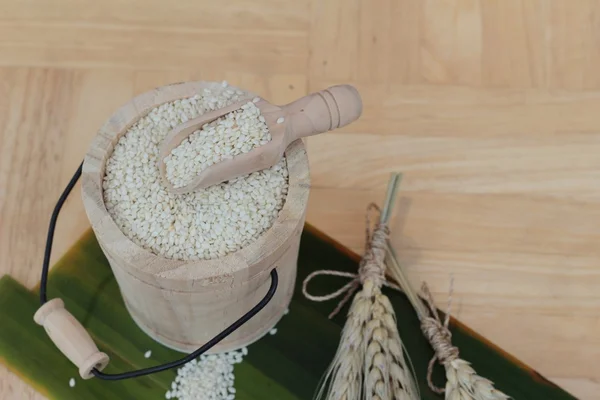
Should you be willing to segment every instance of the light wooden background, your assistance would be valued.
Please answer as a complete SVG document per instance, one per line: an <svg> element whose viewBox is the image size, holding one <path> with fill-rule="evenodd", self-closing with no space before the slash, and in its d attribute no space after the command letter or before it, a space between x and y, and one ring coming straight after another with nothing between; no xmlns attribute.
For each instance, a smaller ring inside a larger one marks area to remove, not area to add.
<svg viewBox="0 0 600 400"><path fill-rule="evenodd" d="M170 2L155 0L7 0L0 2L0 273L8 273L30 286L38 281L48 218L57 197L80 162L95 131L117 107L136 94L162 84L191 79L225 80L258 92L274 102L284 102L334 83L354 83L364 96L364 117L347 129L308 140L313 183L308 221L357 251L363 247L363 213L368 201L381 201L389 172L398 170L406 173L394 239L415 283L428 280L441 307L445 304L451 274L455 277L454 313L463 321L582 399L600 399L600 108L600 2L584 0L260 0L181 0ZM78 191L69 201L58 227L55 260L88 226ZM0 399L36 399L40 396L0 365Z"/></svg>

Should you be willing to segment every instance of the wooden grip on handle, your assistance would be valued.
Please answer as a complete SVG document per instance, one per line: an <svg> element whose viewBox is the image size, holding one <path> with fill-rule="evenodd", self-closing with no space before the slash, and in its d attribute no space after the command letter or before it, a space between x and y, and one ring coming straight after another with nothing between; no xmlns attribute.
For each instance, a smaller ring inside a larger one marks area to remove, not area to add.
<svg viewBox="0 0 600 400"><path fill-rule="evenodd" d="M294 140L299 138L321 133L339 128L349 124L359 118L362 112L362 100L357 90L352 85L337 85L321 91L311 94L300 99L283 107L289 119L288 125Z"/></svg>
<svg viewBox="0 0 600 400"><path fill-rule="evenodd" d="M38 309L34 316L34 321L38 324L44 327L48 335L53 342L68 359L79 368L79 374L84 379L88 379L93 378L92 369L102 370L109 363L109 357L104 353L99 351L86 329L65 309L63 300L56 298L47 302Z"/></svg>

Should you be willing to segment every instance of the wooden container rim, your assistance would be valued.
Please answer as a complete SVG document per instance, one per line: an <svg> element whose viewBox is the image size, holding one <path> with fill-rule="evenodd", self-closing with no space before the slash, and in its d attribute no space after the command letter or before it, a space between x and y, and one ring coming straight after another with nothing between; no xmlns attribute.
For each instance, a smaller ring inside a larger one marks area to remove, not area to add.
<svg viewBox="0 0 600 400"><path fill-rule="evenodd" d="M250 245L220 258L208 260L174 260L156 254L136 244L124 234L107 211L104 201L102 184L104 178L106 161L112 153L114 146L130 127L156 107L162 104L200 94L206 88L215 88L222 84L215 82L196 81L177 83L159 87L136 96L116 110L100 129L92 142L84 159L82 175L82 196L86 212L103 251L108 252L130 268L128 272L139 277L149 278L153 277L177 281L202 280L208 283L222 283L228 281L231 276L257 263L277 256L289 247L288 239L294 237L301 229L307 204L310 185L308 161L304 144L301 140L292 143L285 151L288 170L289 188L284 205L273 225ZM251 99L257 95L249 93L242 98ZM252 274L248 271L248 279L252 279ZM267 261L265 268L270 267Z"/></svg>

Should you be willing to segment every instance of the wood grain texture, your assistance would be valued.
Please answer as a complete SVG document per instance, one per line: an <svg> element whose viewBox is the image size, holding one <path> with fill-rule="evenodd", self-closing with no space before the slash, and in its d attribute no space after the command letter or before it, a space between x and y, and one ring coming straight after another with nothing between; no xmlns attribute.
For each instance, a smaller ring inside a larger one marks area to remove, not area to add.
<svg viewBox="0 0 600 400"><path fill-rule="evenodd" d="M455 278L454 311L462 321L583 399L600 399L599 339L600 207L600 3L596 0L303 0L295 1L271 0L214 2L181 0L175 6L154 0L85 3L66 0L21 2L11 0L0 2L0 254L0 270L31 286L38 280L47 223L56 198L81 160L96 131L113 111L137 94L162 84L190 80L227 80L280 105L332 84L351 83L359 89L364 101L363 115L354 125L307 140L313 181L307 220L357 251L363 247L363 213L368 202L382 198L389 171L403 171L404 178L394 238L415 282L428 280L440 305L445 305L451 272ZM55 259L89 226L80 199L75 196L67 203L57 230ZM0 369L0 398L39 399L16 378Z"/></svg>

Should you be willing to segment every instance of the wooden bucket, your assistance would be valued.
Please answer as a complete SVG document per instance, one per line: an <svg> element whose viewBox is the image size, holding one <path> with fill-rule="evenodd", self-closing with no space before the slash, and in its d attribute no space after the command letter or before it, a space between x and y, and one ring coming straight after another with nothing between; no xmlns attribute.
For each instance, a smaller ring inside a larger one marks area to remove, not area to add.
<svg viewBox="0 0 600 400"><path fill-rule="evenodd" d="M309 169L305 146L300 139L288 147L285 154L289 173L289 190L283 208L273 226L247 247L219 259L191 261L181 261L164 258L141 247L125 236L110 216L104 203L102 187L106 163L120 137L138 120L160 104L201 94L208 82L187 82L161 87L138 96L117 110L99 131L84 159L82 179L82 193L85 209L99 243L110 264L129 312L141 329L158 342L177 350L191 352L211 339L249 310L264 297L270 285L270 271L276 267L279 275L279 285L275 295L268 305L248 322L217 345L211 351L226 351L245 346L265 335L281 318L291 301L296 277L298 250L304 222L309 190Z"/></svg>

